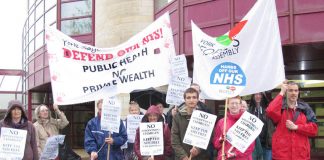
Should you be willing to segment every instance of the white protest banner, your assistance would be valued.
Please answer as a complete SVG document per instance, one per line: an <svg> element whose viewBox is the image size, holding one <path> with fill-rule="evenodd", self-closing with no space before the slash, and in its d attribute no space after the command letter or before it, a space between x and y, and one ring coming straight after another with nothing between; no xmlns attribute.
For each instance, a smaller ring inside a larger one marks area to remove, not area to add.
<svg viewBox="0 0 324 160"><path fill-rule="evenodd" d="M3 127L1 128L0 145L0 159L22 159L24 156L25 147L27 132L27 130L23 130L10 128Z"/></svg>
<svg viewBox="0 0 324 160"><path fill-rule="evenodd" d="M158 155L162 155L164 151L163 131L163 123L161 122L149 122L147 123L140 123L140 147L141 155L144 156Z"/></svg>
<svg viewBox="0 0 324 160"><path fill-rule="evenodd" d="M246 150L250 145L256 138L260 133L262 130L263 125L264 125L262 121L252 114L248 113L250 112L245 111L238 121L230 128L226 134L226 138L229 143L230 143L241 152L244 153Z"/></svg>
<svg viewBox="0 0 324 160"><path fill-rule="evenodd" d="M41 155L40 160L44 160L55 159L58 155L58 144L62 144L64 143L65 135L55 135L50 137L49 137L46 142L44 149Z"/></svg>
<svg viewBox="0 0 324 160"><path fill-rule="evenodd" d="M204 149L207 149L210 140L211 134L214 128L215 123L217 116L215 115L204 112L197 110L195 110L192 114L191 118L184 137L183 142L184 143L194 146Z"/></svg>
<svg viewBox="0 0 324 160"><path fill-rule="evenodd" d="M119 133L120 121L121 108L121 104L120 103L116 97L111 97L107 99L103 99L102 111L101 115L101 119L100 126L101 124L101 129L104 130L112 132Z"/></svg>
<svg viewBox="0 0 324 160"><path fill-rule="evenodd" d="M191 78L189 77L185 77L173 76L169 84L166 96L166 103L179 106L179 105L183 103L184 101L183 95L185 90L189 88L191 83Z"/></svg>
<svg viewBox="0 0 324 160"><path fill-rule="evenodd" d="M81 43L67 36L54 28L46 27L46 39L50 72L54 103L61 104L69 104L86 102L95 100L120 93L129 93L136 89L145 89L151 87L158 87L168 84L171 76L171 60L175 53L173 38L170 22L169 14L167 12L141 32L135 35L127 41L113 48L99 48Z"/></svg>
<svg viewBox="0 0 324 160"><path fill-rule="evenodd" d="M188 77L188 71L186 58L184 54L179 54L181 55L178 55L172 58L171 65L172 65L171 70L173 76L174 76Z"/></svg>
<svg viewBox="0 0 324 160"><path fill-rule="evenodd" d="M127 130L128 142L133 143L135 142L136 131L139 126L142 119L144 115L127 115Z"/></svg>
<svg viewBox="0 0 324 160"><path fill-rule="evenodd" d="M201 97L207 99L214 99L219 100L238 95L247 95L272 89L284 81L285 77L283 58L281 47L280 35L279 31L277 14L274 0L258 0L254 6L242 20L232 29L227 33L218 37L211 37L203 32L192 22L191 24L192 28L194 64L193 82L200 84L202 92Z"/></svg>

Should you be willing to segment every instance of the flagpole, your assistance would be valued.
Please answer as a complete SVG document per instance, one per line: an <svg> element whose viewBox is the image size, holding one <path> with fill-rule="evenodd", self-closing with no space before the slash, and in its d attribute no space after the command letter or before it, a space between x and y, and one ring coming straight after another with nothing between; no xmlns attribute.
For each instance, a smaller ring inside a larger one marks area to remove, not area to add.
<svg viewBox="0 0 324 160"><path fill-rule="evenodd" d="M111 145L109 143L108 145L107 158L107 160L109 160L110 156L110 149ZM111 138L111 133L109 131L109 138Z"/></svg>
<svg viewBox="0 0 324 160"><path fill-rule="evenodd" d="M226 123L227 119L227 110L228 98L226 98L225 105L224 120L224 125L223 132L221 136L223 138L222 147L222 160L225 160L225 141L226 137L225 139L226 129L226 125L227 121Z"/></svg>

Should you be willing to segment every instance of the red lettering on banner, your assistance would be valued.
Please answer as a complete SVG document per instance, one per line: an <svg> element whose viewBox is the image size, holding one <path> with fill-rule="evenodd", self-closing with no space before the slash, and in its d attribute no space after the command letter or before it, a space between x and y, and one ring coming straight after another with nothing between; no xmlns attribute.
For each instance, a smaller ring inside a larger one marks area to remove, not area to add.
<svg viewBox="0 0 324 160"><path fill-rule="evenodd" d="M66 58L70 58L75 60L88 61L98 61L109 60L113 58L114 57L113 54L96 54L84 52L82 52L75 50L70 50L66 48L62 48L63 50L63 56Z"/></svg>

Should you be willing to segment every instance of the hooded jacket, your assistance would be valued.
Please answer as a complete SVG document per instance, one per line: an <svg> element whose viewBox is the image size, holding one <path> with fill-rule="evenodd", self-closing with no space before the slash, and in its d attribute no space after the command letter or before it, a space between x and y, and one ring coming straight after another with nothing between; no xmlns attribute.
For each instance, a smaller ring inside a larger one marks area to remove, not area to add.
<svg viewBox="0 0 324 160"><path fill-rule="evenodd" d="M222 158L222 143L219 141L222 135L223 135L224 127L224 118L223 118L219 120L216 125L215 130L213 142L215 149L219 151L218 152L217 160L221 160ZM252 142L252 143L247 149L244 153L241 152L235 148L231 151L236 155L234 159L237 160L252 160L252 153L254 149L255 143L256 142ZM232 115L228 112L227 111L227 116L225 133L236 123L241 116L242 116L243 112L240 113L236 115ZM225 143L225 155L231 147L232 146L227 140Z"/></svg>
<svg viewBox="0 0 324 160"><path fill-rule="evenodd" d="M85 134L84 147L86 151L89 155L93 152L97 152L100 150L98 154L98 160L102 160L107 159L108 148L108 144L104 142L106 141L104 139L109 137L109 132L107 131L101 130L100 119L100 114L98 114L99 116L93 118L88 122L85 130ZM110 160L123 160L123 155L122 151L120 147L127 141L127 134L126 129L122 121L120 119L119 133L112 133L111 136L112 137L114 141L112 145L110 147Z"/></svg>
<svg viewBox="0 0 324 160"><path fill-rule="evenodd" d="M316 123L316 118L314 113L308 104L297 100L297 105L295 111L291 109L286 110L287 103L283 101L283 96L279 95L269 104L269 106L266 111L268 116L270 117L277 126L272 138L272 158L276 160L310 160L310 148L309 137L313 137L317 135L318 127ZM287 119L293 121L298 127L298 129L294 131L288 130L286 126ZM299 115L295 114L299 111Z"/></svg>
<svg viewBox="0 0 324 160"><path fill-rule="evenodd" d="M172 147L174 150L175 154L175 158L180 160L185 157L189 157L192 146L187 144L183 143L183 140L191 117L192 116L187 113L186 106L182 106L184 107L179 107L179 109L178 113L174 116L173 121L173 125L171 130L172 140ZM200 153L196 156L191 159L193 160L208 160L209 158L209 154L206 150L198 148L199 152ZM195 109L204 111L199 106Z"/></svg>
<svg viewBox="0 0 324 160"><path fill-rule="evenodd" d="M42 152L43 152L47 139L51 136L60 134L59 133L59 129L63 129L65 127L69 124L69 122L66 117L64 113L59 111L56 111L57 116L58 114L59 119L54 119L51 115L50 109L48 112L48 119L40 119L39 115L42 104L35 109L36 120L37 120L34 124L36 131L36 136L38 151L39 156L40 158Z"/></svg>
<svg viewBox="0 0 324 160"><path fill-rule="evenodd" d="M26 139L24 155L23 160L37 160L39 159L37 150L37 146L35 129L32 123L28 121L26 114L23 108L23 104L19 101L17 100L13 100L9 102L8 106L8 110L3 120L0 121L0 136L1 134L1 128L3 127L12 128L16 129L27 130L27 135ZM11 111L17 107L21 110L22 114L21 115L21 119L19 123L14 123L12 122Z"/></svg>
<svg viewBox="0 0 324 160"><path fill-rule="evenodd" d="M161 155L154 156L154 160L165 160L167 156L171 156L172 154L171 139L171 135L169 127L168 128L167 124L163 124L163 129L164 153L165 154ZM153 105L147 110L147 111L142 119L142 122L149 122L148 117L151 114L157 114L158 116L158 121L156 122L164 122L164 119L160 112L158 107ZM134 146L135 153L137 156L139 160L141 160L143 159L141 155L140 146L140 138L139 127L136 131L136 134Z"/></svg>

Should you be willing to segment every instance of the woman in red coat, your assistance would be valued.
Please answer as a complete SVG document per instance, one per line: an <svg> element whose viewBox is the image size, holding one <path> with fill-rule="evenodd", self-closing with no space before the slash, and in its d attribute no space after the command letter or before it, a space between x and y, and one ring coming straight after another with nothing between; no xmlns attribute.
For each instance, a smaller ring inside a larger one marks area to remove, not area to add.
<svg viewBox="0 0 324 160"><path fill-rule="evenodd" d="M164 123L163 127L163 131L164 149L164 153L165 154L161 155L154 156L154 160L165 160L167 156L171 156L172 152L171 141L171 133L169 127ZM153 105L149 107L149 108L142 119L142 122L164 122L164 120L163 116L162 116L158 106ZM135 153L137 156L139 160L150 160L153 159L149 156L143 156L141 155L140 146L140 138L139 127L136 131L136 134L134 147Z"/></svg>
<svg viewBox="0 0 324 160"><path fill-rule="evenodd" d="M244 110L242 110L241 105L241 99L238 95L237 97L229 98L228 101L228 109L226 123L226 128L225 133L232 127L241 116L243 114ZM230 153L229 150L232 146L229 142L225 141L225 153L226 159L245 160L252 160L252 153L254 149L254 142L250 145L244 153L241 152L235 148L234 147ZM213 142L215 149L219 151L218 152L217 160L222 160L222 144L224 137L223 133L224 129L224 118L220 119L216 125L215 130L214 140Z"/></svg>
<svg viewBox="0 0 324 160"><path fill-rule="evenodd" d="M268 116L270 117L277 126L272 138L272 158L275 160L310 160L310 148L309 137L313 137L316 136L318 129L316 122L316 117L309 105L304 102L298 101L299 89L297 83L291 82L284 82L281 86L281 91L276 97L269 105L266 111ZM285 100L284 95L287 94L287 101Z"/></svg>

